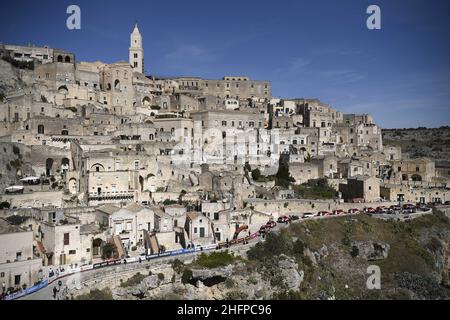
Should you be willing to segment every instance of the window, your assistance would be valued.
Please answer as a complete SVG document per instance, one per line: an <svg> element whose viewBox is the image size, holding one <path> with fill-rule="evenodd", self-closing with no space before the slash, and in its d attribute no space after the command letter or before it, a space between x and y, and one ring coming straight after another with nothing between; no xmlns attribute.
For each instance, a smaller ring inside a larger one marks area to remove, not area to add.
<svg viewBox="0 0 450 320"><path fill-rule="evenodd" d="M69 255L73 255L76 254L76 250L69 250Z"/></svg>
<svg viewBox="0 0 450 320"><path fill-rule="evenodd" d="M15 275L14 278L14 284L15 286L19 286L21 282L21 275Z"/></svg>
<svg viewBox="0 0 450 320"><path fill-rule="evenodd" d="M22 252L16 252L16 260L19 261L21 260L22 256Z"/></svg>
<svg viewBox="0 0 450 320"><path fill-rule="evenodd" d="M3 272L1 272L0 275L1 278L4 278L5 277L5 273Z"/></svg>
<svg viewBox="0 0 450 320"><path fill-rule="evenodd" d="M64 233L64 238L63 242L64 240L64 245L69 245L70 241L70 234L68 233Z"/></svg>
<svg viewBox="0 0 450 320"><path fill-rule="evenodd" d="M194 233L197 233L197 227L194 227Z"/></svg>
<svg viewBox="0 0 450 320"><path fill-rule="evenodd" d="M214 214L214 220L219 220L219 214L220 213L216 212Z"/></svg>
<svg viewBox="0 0 450 320"><path fill-rule="evenodd" d="M227 121L222 121L222 126L227 126Z"/></svg>

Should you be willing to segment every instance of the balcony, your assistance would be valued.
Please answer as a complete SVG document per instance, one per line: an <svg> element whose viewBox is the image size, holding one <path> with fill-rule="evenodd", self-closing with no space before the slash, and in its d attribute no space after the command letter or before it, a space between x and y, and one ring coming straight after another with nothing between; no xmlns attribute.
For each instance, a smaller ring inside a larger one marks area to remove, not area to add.
<svg viewBox="0 0 450 320"><path fill-rule="evenodd" d="M134 197L134 191L113 191L109 192L99 192L101 193L95 192L90 192L89 195L89 201L95 201L116 200L132 200Z"/></svg>

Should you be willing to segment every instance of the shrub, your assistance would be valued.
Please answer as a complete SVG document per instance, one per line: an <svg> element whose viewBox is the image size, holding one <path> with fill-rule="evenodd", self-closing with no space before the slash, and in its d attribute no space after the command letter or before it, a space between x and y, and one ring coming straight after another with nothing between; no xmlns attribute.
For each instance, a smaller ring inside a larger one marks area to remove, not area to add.
<svg viewBox="0 0 450 320"><path fill-rule="evenodd" d="M234 290L228 292L225 297L225 300L244 300L248 297L247 293L244 292L239 290Z"/></svg>
<svg viewBox="0 0 450 320"><path fill-rule="evenodd" d="M15 155L19 155L20 154L20 150L18 146L14 145L13 144L12 150Z"/></svg>
<svg viewBox="0 0 450 320"><path fill-rule="evenodd" d="M350 255L354 258L356 258L359 254L359 250L357 246L352 246L350 253Z"/></svg>
<svg viewBox="0 0 450 320"><path fill-rule="evenodd" d="M100 289L93 289L87 294L81 295L76 298L78 300L113 300L113 297L111 292L110 289L98 290Z"/></svg>
<svg viewBox="0 0 450 320"><path fill-rule="evenodd" d="M10 207L10 203L6 201L4 201L0 203L0 210L3 209L9 209Z"/></svg>
<svg viewBox="0 0 450 320"><path fill-rule="evenodd" d="M236 259L235 257L227 252L214 252L210 254L208 254L202 253L197 259L195 262L196 265L207 268L215 268L225 266L230 264L234 262Z"/></svg>
<svg viewBox="0 0 450 320"><path fill-rule="evenodd" d="M314 179L300 185L294 185L293 188L296 194L302 198L307 199L327 199L336 198L338 192L331 186L326 178L322 178L320 179Z"/></svg>
<svg viewBox="0 0 450 320"><path fill-rule="evenodd" d="M247 255L250 260L257 260L262 261L268 258L282 254L290 255L294 254L294 244L292 239L287 233L282 231L279 234L275 233L269 233L266 237L266 241L258 243L248 251ZM298 246L297 250L301 249ZM296 245L299 246L299 244Z"/></svg>
<svg viewBox="0 0 450 320"><path fill-rule="evenodd" d="M181 280L183 284L185 284L190 283L190 282L192 279L193 275L192 270L188 269L185 269L183 272Z"/></svg>
<svg viewBox="0 0 450 320"><path fill-rule="evenodd" d="M176 259L172 261L171 265L173 270L177 273L182 273L185 267L184 263L178 259Z"/></svg>
<svg viewBox="0 0 450 320"><path fill-rule="evenodd" d="M157 278L158 276L158 280L163 281L165 277L163 273L158 273Z"/></svg>
<svg viewBox="0 0 450 320"><path fill-rule="evenodd" d="M102 255L103 259L108 259L113 257L116 250L116 248L114 244L110 243L106 243L103 247L102 250Z"/></svg>
<svg viewBox="0 0 450 320"><path fill-rule="evenodd" d="M125 281L120 284L121 287L126 287L135 286L141 283L145 277L144 275L139 272L137 273L127 280Z"/></svg>
<svg viewBox="0 0 450 320"><path fill-rule="evenodd" d="M235 283L233 279L229 278L228 277L225 281L225 284L226 288L230 289L234 287L235 285Z"/></svg>
<svg viewBox="0 0 450 320"><path fill-rule="evenodd" d="M261 177L261 173L259 169L255 169L251 171L251 175L253 180L258 181Z"/></svg>

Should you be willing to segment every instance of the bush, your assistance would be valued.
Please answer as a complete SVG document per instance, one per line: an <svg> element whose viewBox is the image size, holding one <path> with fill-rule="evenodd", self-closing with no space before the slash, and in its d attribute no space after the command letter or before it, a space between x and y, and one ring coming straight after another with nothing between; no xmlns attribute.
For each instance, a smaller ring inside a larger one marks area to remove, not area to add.
<svg viewBox="0 0 450 320"><path fill-rule="evenodd" d="M19 155L20 154L20 150L18 146L14 145L13 144L12 150L15 155Z"/></svg>
<svg viewBox="0 0 450 320"><path fill-rule="evenodd" d="M197 259L195 262L196 265L207 268L216 268L228 265L233 263L236 259L235 257L227 252L214 252L210 254L208 254L202 253Z"/></svg>
<svg viewBox="0 0 450 320"><path fill-rule="evenodd" d="M352 248L350 254L353 258L356 258L359 254L359 250L357 246L352 246Z"/></svg>
<svg viewBox="0 0 450 320"><path fill-rule="evenodd" d="M185 284L190 283L190 282L192 279L193 275L192 270L188 269L185 269L183 272L181 280L183 284Z"/></svg>
<svg viewBox="0 0 450 320"><path fill-rule="evenodd" d="M113 297L111 292L110 289L98 290L100 289L93 289L87 294L81 295L76 298L78 300L113 300Z"/></svg>
<svg viewBox="0 0 450 320"><path fill-rule="evenodd" d="M163 273L158 273L157 277L158 275L158 280L163 281L165 277Z"/></svg>
<svg viewBox="0 0 450 320"><path fill-rule="evenodd" d="M235 290L228 292L225 297L225 300L243 300L247 299L248 296L247 293L244 292L239 290Z"/></svg>
<svg viewBox="0 0 450 320"><path fill-rule="evenodd" d="M102 250L102 255L103 259L108 259L113 257L116 250L116 248L114 244L110 243L106 243L103 247Z"/></svg>
<svg viewBox="0 0 450 320"><path fill-rule="evenodd" d="M177 273L182 273L185 268L185 266L183 262L178 259L176 259L172 261L171 265L173 270Z"/></svg>
<svg viewBox="0 0 450 320"><path fill-rule="evenodd" d="M121 283L120 286L122 287L126 287L135 286L141 283L146 276L145 276L139 272L137 273L127 280Z"/></svg>
<svg viewBox="0 0 450 320"><path fill-rule="evenodd" d="M9 209L10 207L10 203L6 201L4 201L0 203L0 210L3 209Z"/></svg>
<svg viewBox="0 0 450 320"><path fill-rule="evenodd" d="M305 298L300 291L288 290L290 291L282 291L274 294L272 297L273 300L302 300Z"/></svg>
<svg viewBox="0 0 450 320"><path fill-rule="evenodd" d="M233 279L229 278L228 277L225 281L225 284L226 288L230 289L234 287L235 285L235 283Z"/></svg>
<svg viewBox="0 0 450 320"><path fill-rule="evenodd" d="M255 169L251 171L251 175L253 180L258 181L261 177L261 173L259 169Z"/></svg>
<svg viewBox="0 0 450 320"><path fill-rule="evenodd" d="M289 256L294 255L298 252L301 251L300 244L297 243L295 251L294 248L294 243L291 236L285 232L281 231L279 234L275 233L269 233L266 237L266 241L258 243L248 251L247 255L250 260L255 260L264 261L265 259L284 254Z"/></svg>
<svg viewBox="0 0 450 320"><path fill-rule="evenodd" d="M302 198L307 199L331 199L337 197L337 191L331 186L326 178L322 178L320 179L314 179L300 185L294 185L293 188L296 194Z"/></svg>

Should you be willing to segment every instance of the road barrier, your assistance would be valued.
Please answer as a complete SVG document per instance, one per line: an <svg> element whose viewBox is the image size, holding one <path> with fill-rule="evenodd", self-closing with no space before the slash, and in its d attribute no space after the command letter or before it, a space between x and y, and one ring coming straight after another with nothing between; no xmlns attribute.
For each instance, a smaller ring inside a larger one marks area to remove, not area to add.
<svg viewBox="0 0 450 320"><path fill-rule="evenodd" d="M208 251L217 249L217 244L208 244L210 245L198 246L188 249L179 249L171 250L158 254L119 259L109 260L98 263L78 267L68 266L61 266L55 269L49 267L46 279L31 287L12 294L8 295L3 298L5 300L15 300L38 291L46 287L55 281L68 276L81 272L117 265L124 264L142 262L164 257L176 256L198 252Z"/></svg>

